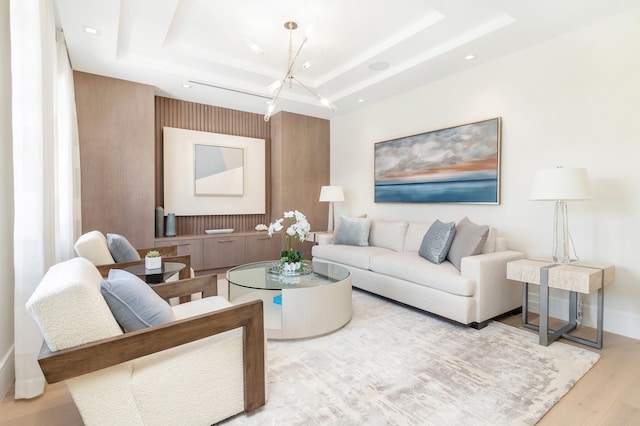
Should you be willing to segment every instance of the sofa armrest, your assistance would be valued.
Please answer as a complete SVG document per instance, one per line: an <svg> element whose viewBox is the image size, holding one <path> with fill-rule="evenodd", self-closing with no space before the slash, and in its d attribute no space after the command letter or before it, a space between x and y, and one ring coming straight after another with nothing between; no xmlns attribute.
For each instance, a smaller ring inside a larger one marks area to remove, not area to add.
<svg viewBox="0 0 640 426"><path fill-rule="evenodd" d="M316 234L315 238L315 242L319 245L324 245L333 244L334 233L332 232L322 232L324 233L320 233Z"/></svg>
<svg viewBox="0 0 640 426"><path fill-rule="evenodd" d="M506 278L506 263L525 257L523 253L516 251L507 250L465 257L461 261L461 276L472 279L476 282L476 322L480 323L518 308L522 305L521 287Z"/></svg>

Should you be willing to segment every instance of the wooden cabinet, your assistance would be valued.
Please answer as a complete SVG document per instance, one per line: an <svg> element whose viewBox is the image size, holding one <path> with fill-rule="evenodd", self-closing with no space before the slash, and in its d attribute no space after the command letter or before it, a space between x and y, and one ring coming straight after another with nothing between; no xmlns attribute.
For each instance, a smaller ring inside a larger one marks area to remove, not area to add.
<svg viewBox="0 0 640 426"><path fill-rule="evenodd" d="M207 238L203 240L204 250L204 269L217 269L233 267L245 262L245 236L233 236L229 235L212 238Z"/></svg>
<svg viewBox="0 0 640 426"><path fill-rule="evenodd" d="M247 263L274 260L278 259L283 242L281 238L269 238L266 232L241 232L237 233L210 235L184 235L176 237L158 238L154 241L157 247L173 245L178 245L178 254L191 254L191 264L194 271L207 271L207 273L216 273L223 272L233 267Z"/></svg>
<svg viewBox="0 0 640 426"><path fill-rule="evenodd" d="M245 263L249 263L270 260L275 260L279 259L282 246L281 238L277 237L271 238L264 233L257 235L250 235L245 238Z"/></svg>
<svg viewBox="0 0 640 426"><path fill-rule="evenodd" d="M191 267L196 271L205 269L203 261L203 241L201 238L180 240L167 238L162 241L156 240L155 246L160 247L174 245L178 245L178 255L190 255Z"/></svg>

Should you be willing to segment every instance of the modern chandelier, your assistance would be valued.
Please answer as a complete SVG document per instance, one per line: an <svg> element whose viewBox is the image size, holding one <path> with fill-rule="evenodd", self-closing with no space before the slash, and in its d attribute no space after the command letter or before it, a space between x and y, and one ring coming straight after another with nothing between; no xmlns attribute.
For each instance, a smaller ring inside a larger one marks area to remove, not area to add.
<svg viewBox="0 0 640 426"><path fill-rule="evenodd" d="M297 72L309 68L310 64L306 62L296 69L294 69L297 59L303 47L308 39L308 35L306 35L294 56L293 51L293 31L298 28L297 22L289 21L284 23L285 29L289 30L289 40L288 63L287 70L283 78L272 83L269 87L270 92L278 91L269 103L267 111L264 117L265 122L269 120L273 112L282 89L288 83L290 88L294 81L308 91L323 105L333 112L338 109L324 97L303 83L295 76Z"/></svg>

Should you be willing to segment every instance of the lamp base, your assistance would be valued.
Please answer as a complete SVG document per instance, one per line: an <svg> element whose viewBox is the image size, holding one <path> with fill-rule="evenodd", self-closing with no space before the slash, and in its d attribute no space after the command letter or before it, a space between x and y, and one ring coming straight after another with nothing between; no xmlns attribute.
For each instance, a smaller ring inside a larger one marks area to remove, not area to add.
<svg viewBox="0 0 640 426"><path fill-rule="evenodd" d="M569 247L568 216L566 202L559 200L555 202L554 219L554 225L553 246L552 259L554 263L559 264L571 263Z"/></svg>

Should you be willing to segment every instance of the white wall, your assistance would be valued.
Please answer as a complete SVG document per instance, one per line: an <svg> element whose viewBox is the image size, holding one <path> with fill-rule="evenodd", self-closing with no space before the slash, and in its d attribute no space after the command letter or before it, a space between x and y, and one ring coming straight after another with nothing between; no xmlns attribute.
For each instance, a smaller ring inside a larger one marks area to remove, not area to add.
<svg viewBox="0 0 640 426"><path fill-rule="evenodd" d="M340 117L331 120L331 184L345 186L346 203L336 203L336 214L367 214L376 218L416 220L458 220L467 215L474 222L492 224L509 239L510 247L530 255L551 255L553 203L527 200L534 170L559 166L588 168L593 199L569 204L570 229L579 255L582 259L610 262L616 265L616 282L606 289L604 319L606 330L640 339L640 267L638 247L640 240L640 98L640 7L624 14L545 43L477 67ZM501 205L405 204L373 203L373 143L497 116L503 116ZM592 323L594 313L591 309L585 322Z"/></svg>
<svg viewBox="0 0 640 426"><path fill-rule="evenodd" d="M10 57L9 14L9 0L0 0L0 207L0 251L0 396L4 396L12 382L14 378L13 335L13 315L14 285L13 262L13 172L11 118L11 80Z"/></svg>

